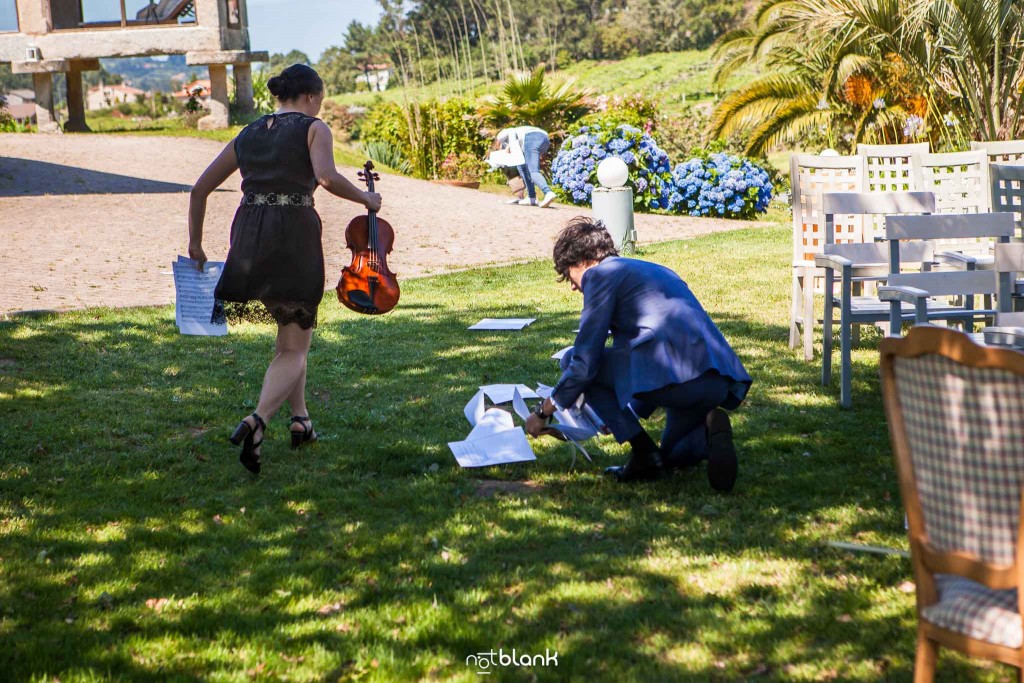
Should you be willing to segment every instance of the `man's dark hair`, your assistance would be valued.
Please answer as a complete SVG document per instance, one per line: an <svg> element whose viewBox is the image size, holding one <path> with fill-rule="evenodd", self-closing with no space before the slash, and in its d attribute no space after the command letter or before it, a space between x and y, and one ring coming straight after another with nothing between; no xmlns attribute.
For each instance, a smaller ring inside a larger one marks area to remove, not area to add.
<svg viewBox="0 0 1024 683"><path fill-rule="evenodd" d="M598 262L609 256L618 256L613 239L601 221L595 221L585 216L577 216L569 221L558 236L553 250L554 267L559 276L559 281L566 281L570 267L591 261Z"/></svg>

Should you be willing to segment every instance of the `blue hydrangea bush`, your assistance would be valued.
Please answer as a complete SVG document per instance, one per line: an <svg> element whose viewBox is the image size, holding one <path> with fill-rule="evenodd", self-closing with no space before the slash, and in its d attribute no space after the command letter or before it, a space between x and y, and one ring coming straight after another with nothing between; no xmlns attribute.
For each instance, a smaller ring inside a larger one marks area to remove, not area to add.
<svg viewBox="0 0 1024 683"><path fill-rule="evenodd" d="M694 158L672 169L667 155L648 133L629 125L607 126L594 125L580 127L577 134L566 138L551 166L553 184L564 200L577 205L589 205L597 181L596 169L599 162L610 156L620 157L630 167L628 184L633 191L635 204L639 210L660 210L681 214L748 219L766 211L773 194L773 185L768 172L745 158L723 153Z"/></svg>
<svg viewBox="0 0 1024 683"><path fill-rule="evenodd" d="M580 127L577 134L566 139L552 164L552 180L564 200L579 205L588 205L597 180L596 169L599 162L610 156L621 158L630 169L628 184L633 191L635 204L648 209L667 208L672 188L672 174L668 156L646 132L626 124L612 127L596 125Z"/></svg>
<svg viewBox="0 0 1024 683"><path fill-rule="evenodd" d="M670 195L670 210L695 216L708 216L743 219L749 219L766 212L773 193L773 184L767 171L744 158L724 153L716 153L704 158L695 158L676 166L672 173L674 190Z"/></svg>

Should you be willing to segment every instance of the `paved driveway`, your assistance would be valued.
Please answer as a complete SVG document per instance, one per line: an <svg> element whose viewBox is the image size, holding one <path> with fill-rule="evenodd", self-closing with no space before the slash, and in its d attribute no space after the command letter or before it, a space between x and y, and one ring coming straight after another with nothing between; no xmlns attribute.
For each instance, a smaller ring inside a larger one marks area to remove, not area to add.
<svg viewBox="0 0 1024 683"><path fill-rule="evenodd" d="M172 303L174 283L166 274L177 254L186 253L188 189L223 146L218 142L196 139L118 135L0 135L0 313L46 309L61 310L100 306L118 307ZM529 208L504 205L502 196L385 174L377 187L384 197L382 215L397 229L396 247L388 263L403 278L479 266L549 256L555 235L568 218L587 211L580 207ZM344 246L344 227L362 208L318 191L317 202L323 220L328 286L332 287L351 254ZM642 215L636 218L640 242L673 240L751 225L737 221ZM234 176L209 200L204 245L208 258L221 261L227 251L229 223L240 200L238 175ZM340 170L354 180L356 169L344 168Z"/></svg>

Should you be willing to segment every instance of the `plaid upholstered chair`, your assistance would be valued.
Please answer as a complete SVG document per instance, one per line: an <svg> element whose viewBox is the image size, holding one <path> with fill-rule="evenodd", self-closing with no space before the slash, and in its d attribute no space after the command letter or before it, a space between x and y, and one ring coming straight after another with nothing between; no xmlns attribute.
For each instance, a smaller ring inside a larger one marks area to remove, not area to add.
<svg viewBox="0 0 1024 683"><path fill-rule="evenodd" d="M938 651L942 647L1024 668L1024 636L1019 592L1024 585L1024 546L1021 542L1022 516L1021 495L1024 482L1024 353L977 346L965 334L941 327L916 326L904 339L888 338L880 344L883 394L902 495L908 519L912 563L917 587L918 630L915 681L933 681Z"/></svg>

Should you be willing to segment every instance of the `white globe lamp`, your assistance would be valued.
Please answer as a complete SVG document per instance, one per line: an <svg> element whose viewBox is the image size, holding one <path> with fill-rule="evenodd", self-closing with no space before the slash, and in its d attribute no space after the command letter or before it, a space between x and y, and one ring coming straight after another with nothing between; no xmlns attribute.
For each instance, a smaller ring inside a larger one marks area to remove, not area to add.
<svg viewBox="0 0 1024 683"><path fill-rule="evenodd" d="M615 188L622 187L628 179L628 174L629 170L627 165L621 158L615 157L608 157L599 163L597 170L597 174L598 180L603 187L610 188Z"/></svg>
<svg viewBox="0 0 1024 683"><path fill-rule="evenodd" d="M841 156L839 152L834 149L830 148L826 148L820 152L819 156L828 157L837 157Z"/></svg>

